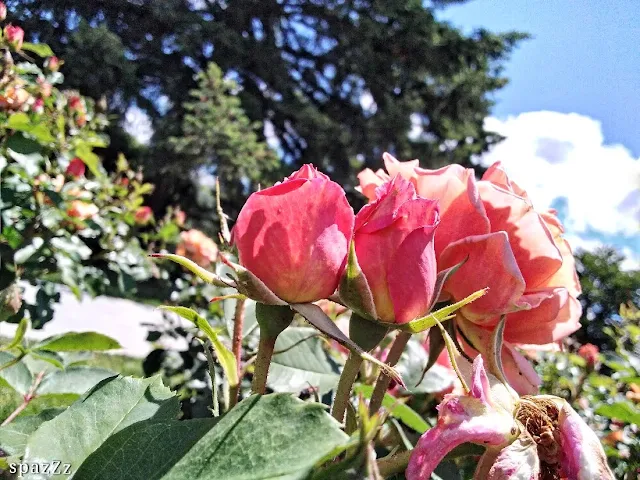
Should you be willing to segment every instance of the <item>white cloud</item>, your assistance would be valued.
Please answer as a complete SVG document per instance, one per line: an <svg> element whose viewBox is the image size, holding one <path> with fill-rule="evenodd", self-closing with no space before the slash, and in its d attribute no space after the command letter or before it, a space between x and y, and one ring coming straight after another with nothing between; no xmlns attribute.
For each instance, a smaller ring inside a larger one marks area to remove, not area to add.
<svg viewBox="0 0 640 480"><path fill-rule="evenodd" d="M127 109L123 126L126 132L133 136L139 143L146 145L148 144L153 134L153 130L151 122L147 114L142 110L136 106L132 106Z"/></svg>
<svg viewBox="0 0 640 480"><path fill-rule="evenodd" d="M640 159L633 157L630 151L621 145L605 144L600 122L586 116L546 111L524 113L504 119L490 117L485 120L485 127L502 135L507 138L479 159L482 164L487 165L500 160L513 179L527 190L537 210L560 204L568 236L572 236L574 245L590 249L598 245L611 243L611 239L619 239L616 245L640 258Z"/></svg>

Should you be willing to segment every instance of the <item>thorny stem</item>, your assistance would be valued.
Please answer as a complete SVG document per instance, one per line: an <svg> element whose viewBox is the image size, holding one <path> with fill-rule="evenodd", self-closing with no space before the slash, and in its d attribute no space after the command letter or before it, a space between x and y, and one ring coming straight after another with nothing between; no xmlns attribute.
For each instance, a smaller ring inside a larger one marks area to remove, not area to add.
<svg viewBox="0 0 640 480"><path fill-rule="evenodd" d="M208 364L209 370L209 374L211 379L212 385L212 405L213 407L212 412L214 417L219 417L219 412L218 391L215 376L215 364L212 353L212 344L208 339L204 345L205 354Z"/></svg>
<svg viewBox="0 0 640 480"><path fill-rule="evenodd" d="M266 391L266 385L269 368L275 345L276 337L266 336L261 332L257 355L255 360L255 364L252 385L252 393L264 394Z"/></svg>
<svg viewBox="0 0 640 480"><path fill-rule="evenodd" d="M242 364L241 366L243 328L245 313L245 299L237 299L234 317L234 325L232 343L232 352L235 356L236 360L236 366L238 374L238 378L242 380ZM230 388L229 397L229 410L237 403L239 395L240 381L237 386Z"/></svg>
<svg viewBox="0 0 640 480"><path fill-rule="evenodd" d="M394 474L404 472L408 465L411 454L411 451L404 451L391 455L390 455L378 460L377 463L380 474L384 479Z"/></svg>
<svg viewBox="0 0 640 480"><path fill-rule="evenodd" d="M380 372L370 401L369 408L370 415L376 413L382 405L383 399L391 380L391 378L383 372ZM408 342L411 337L411 333L399 331L389 351L386 363L392 367L396 365L400 358Z"/></svg>
<svg viewBox="0 0 640 480"><path fill-rule="evenodd" d="M29 404L36 396L35 392L44 377L45 371L41 371L37 376L27 394L23 398L23 402L4 420L0 426L4 426L8 424L14 420Z"/></svg>
<svg viewBox="0 0 640 480"><path fill-rule="evenodd" d="M338 422L342 423L350 397L352 388L360 369L360 367L363 361L361 357L352 353L350 353L341 374L335 396L332 411L332 415Z"/></svg>

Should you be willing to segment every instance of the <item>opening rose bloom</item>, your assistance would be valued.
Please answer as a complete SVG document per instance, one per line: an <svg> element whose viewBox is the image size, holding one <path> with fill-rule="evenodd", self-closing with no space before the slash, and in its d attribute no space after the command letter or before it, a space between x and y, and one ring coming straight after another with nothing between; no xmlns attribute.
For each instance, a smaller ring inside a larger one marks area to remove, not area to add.
<svg viewBox="0 0 640 480"><path fill-rule="evenodd" d="M181 239L176 248L176 255L185 256L204 268L208 267L217 260L218 254L218 248L214 241L201 231L196 229L181 232L180 237Z"/></svg>
<svg viewBox="0 0 640 480"><path fill-rule="evenodd" d="M375 313L367 312L381 322L405 323L426 314L432 305L437 270L434 246L434 233L439 221L437 201L419 197L411 183L399 175L376 189L374 201L363 207L356 217L354 236L355 253L360 267L366 279L375 307Z"/></svg>
<svg viewBox="0 0 640 480"><path fill-rule="evenodd" d="M474 170L452 165L436 170L420 169L417 160L402 163L386 153L383 161L388 172L365 170L359 174L361 191L372 201L372 190L392 175L401 175L414 184L418 195L439 199L441 219L435 238L435 248L439 271L467 260L446 284L443 291L454 301L459 301L480 288L489 287L488 294L463 308L457 313L456 322L465 337L477 351L486 351L491 331L502 315L507 315L504 337L503 361L508 379L519 393L535 393L540 380L527 361L513 346L533 347L556 342L578 329L581 310L577 297L581 292L570 247L562 237L563 227L553 211L540 213L535 211L526 192L509 178L499 163L491 165L480 181L476 181Z"/></svg>
<svg viewBox="0 0 640 480"><path fill-rule="evenodd" d="M345 265L349 242L353 233L354 214L341 187L311 165L306 165L289 177L271 187L252 194L241 211L232 232L232 241L237 247L241 264L260 279L279 298L290 303L312 302L328 297L334 293Z"/></svg>
<svg viewBox="0 0 640 480"><path fill-rule="evenodd" d="M438 424L421 437L412 453L406 473L407 480L425 480L431 478L431 474L446 454L459 445L468 442L476 443L487 447L476 468L474 479L481 480L614 480L613 475L607 464L607 460L598 437L564 399L548 395L520 397L514 392L485 371L482 357L477 355L470 370L468 362L460 357L459 364L469 390L462 395L448 394L438 408Z"/></svg>

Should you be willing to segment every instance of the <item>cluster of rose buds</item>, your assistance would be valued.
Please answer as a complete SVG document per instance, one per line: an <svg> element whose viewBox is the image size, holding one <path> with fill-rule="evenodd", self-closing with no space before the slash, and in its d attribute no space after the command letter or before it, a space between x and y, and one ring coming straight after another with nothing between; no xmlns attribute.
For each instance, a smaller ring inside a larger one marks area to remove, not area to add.
<svg viewBox="0 0 640 480"><path fill-rule="evenodd" d="M415 186L418 195L439 200L441 219L435 235L435 252L438 269L442 270L466 260L455 275L446 282L443 291L454 302L483 287L489 287L489 292L482 298L461 308L455 322L461 333L461 341L468 354L486 353L491 333L502 316L506 315L503 355L507 378L520 394L536 393L540 381L534 370L514 346L530 349L547 348L578 329L581 307L576 298L581 292L571 248L562 236L563 228L554 211L536 211L525 191L509 178L498 162L492 165L478 182L473 171L454 164L434 171L420 168L417 160L400 162L386 153L384 159L387 172L366 170L359 174L360 189L372 202L376 202L375 189L396 175L405 178Z"/></svg>

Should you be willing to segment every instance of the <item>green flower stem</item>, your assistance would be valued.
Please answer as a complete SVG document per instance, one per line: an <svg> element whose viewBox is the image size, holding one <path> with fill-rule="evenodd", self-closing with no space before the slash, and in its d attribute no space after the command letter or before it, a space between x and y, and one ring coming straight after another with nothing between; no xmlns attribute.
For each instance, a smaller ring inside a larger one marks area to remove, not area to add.
<svg viewBox="0 0 640 480"><path fill-rule="evenodd" d="M210 340L207 340L203 346L208 365L210 378L212 383L212 413L214 417L218 417L220 413L219 409L218 390L215 375L215 363L213 358L212 351L213 346Z"/></svg>
<svg viewBox="0 0 640 480"><path fill-rule="evenodd" d="M344 417L348 403L350 399L351 391L354 383L357 377L363 360L360 356L350 353L341 374L336 392L332 409L332 414L335 419L341 423L344 421Z"/></svg>
<svg viewBox="0 0 640 480"><path fill-rule="evenodd" d="M384 478L386 478L398 473L404 472L408 465L411 454L411 451L404 451L391 455L390 455L378 460L377 463L380 475Z"/></svg>
<svg viewBox="0 0 640 480"><path fill-rule="evenodd" d="M271 360L274 350L275 344L277 337L273 337L265 335L261 331L257 356L255 362L252 385L252 393L263 394L266 392L266 388L267 378Z"/></svg>
<svg viewBox="0 0 640 480"><path fill-rule="evenodd" d="M370 414L374 414L380 409L385 394L390 383L391 378L383 372L381 372L378 377L370 402L369 407ZM408 342L411 337L411 333L399 331L390 349L386 363L390 366L395 366L399 360Z"/></svg>

